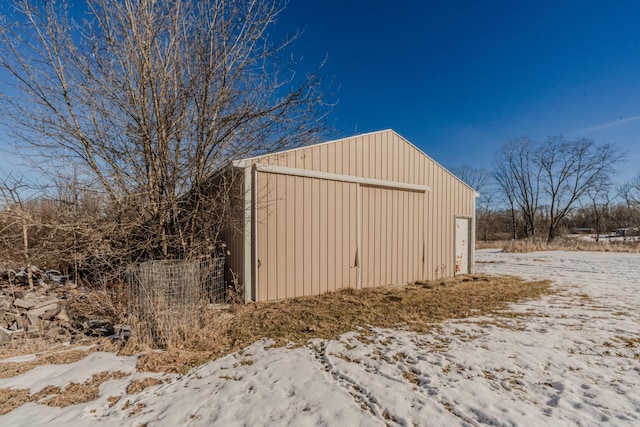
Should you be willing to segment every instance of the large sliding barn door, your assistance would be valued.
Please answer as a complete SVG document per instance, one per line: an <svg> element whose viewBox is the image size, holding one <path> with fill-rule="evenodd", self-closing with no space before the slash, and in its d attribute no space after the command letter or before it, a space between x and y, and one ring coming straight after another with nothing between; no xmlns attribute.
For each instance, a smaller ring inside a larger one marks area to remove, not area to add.
<svg viewBox="0 0 640 427"><path fill-rule="evenodd" d="M361 279L362 287L373 287L391 284L405 283L424 278L425 193L376 187L361 186L362 220L362 240Z"/></svg>
<svg viewBox="0 0 640 427"><path fill-rule="evenodd" d="M258 300L273 300L308 295L314 295L349 287L356 288L357 284L357 184L306 177L258 172L257 212Z"/></svg>

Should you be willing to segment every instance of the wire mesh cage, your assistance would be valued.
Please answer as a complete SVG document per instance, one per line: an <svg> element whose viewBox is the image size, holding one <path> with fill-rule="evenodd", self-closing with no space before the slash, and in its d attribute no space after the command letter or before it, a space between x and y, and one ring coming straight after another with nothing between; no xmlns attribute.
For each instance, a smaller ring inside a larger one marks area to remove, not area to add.
<svg viewBox="0 0 640 427"><path fill-rule="evenodd" d="M173 260L149 261L130 267L127 273L129 311L139 325L143 325L153 342L163 344L176 328L188 327L198 321L199 308L212 303L224 303L227 297L224 274L225 256L209 257L194 260Z"/></svg>
<svg viewBox="0 0 640 427"><path fill-rule="evenodd" d="M128 279L130 302L135 304L142 305L148 301L152 303L159 299L165 304L177 307L202 303L224 303L226 296L226 289L224 277L225 257L209 257L201 259L187 261L181 260L148 261L134 266L128 270Z"/></svg>

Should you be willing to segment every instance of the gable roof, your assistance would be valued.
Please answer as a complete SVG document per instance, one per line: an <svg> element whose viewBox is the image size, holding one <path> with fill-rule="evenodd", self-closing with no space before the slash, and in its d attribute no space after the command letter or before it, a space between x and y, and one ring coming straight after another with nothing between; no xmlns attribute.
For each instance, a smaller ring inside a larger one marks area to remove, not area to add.
<svg viewBox="0 0 640 427"><path fill-rule="evenodd" d="M352 139L374 135L388 133L396 136L406 144L411 147L424 156L455 179L479 196L478 192L446 168L404 137L392 129L386 129L378 131L368 132L347 137L339 138L316 144L306 145L286 150L270 153L263 154L258 156L249 157L233 161L233 166L242 168L247 167L259 162L262 159L271 156L281 155L307 150L314 147L319 147L327 145L340 143Z"/></svg>

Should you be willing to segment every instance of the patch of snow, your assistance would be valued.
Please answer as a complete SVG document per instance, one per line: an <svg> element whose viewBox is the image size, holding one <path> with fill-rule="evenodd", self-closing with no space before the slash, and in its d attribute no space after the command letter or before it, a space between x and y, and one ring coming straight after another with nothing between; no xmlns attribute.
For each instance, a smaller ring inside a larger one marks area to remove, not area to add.
<svg viewBox="0 0 640 427"><path fill-rule="evenodd" d="M0 363L23 363L32 361L37 359L37 355L35 354L31 354L27 355L24 355L16 356L0 360Z"/></svg>
<svg viewBox="0 0 640 427"><path fill-rule="evenodd" d="M269 348L270 342L262 340L239 352L197 367L184 376L135 373L135 358L121 358L108 353L94 353L75 364L42 367L13 378L0 380L0 387L28 388L34 392L48 384L62 386L72 381L82 382L101 370L118 370L130 373L129 377L102 383L100 399L86 404L57 409L30 403L0 417L0 425L65 425L74 426L105 425L203 426L208 425L463 425L467 426L562 425L592 425L629 426L640 425L640 274L638 254L595 252L544 252L510 255L492 249L476 251L479 272L553 279L557 293L536 300L512 304L509 309L495 315L447 321L426 335L395 329L374 329L371 334L355 330L335 340L316 339L299 348ZM165 382L129 396L124 392L129 381L147 376L162 378ZM121 399L113 405L106 399L116 396Z"/></svg>
<svg viewBox="0 0 640 427"><path fill-rule="evenodd" d="M62 388L71 383L83 383L92 378L93 375L102 372L117 372L130 373L135 372L136 366L137 356L119 357L112 353L102 352L93 352L83 359L74 363L51 365L41 365L20 375L0 380L0 388L29 389L30 393L36 393L49 385Z"/></svg>

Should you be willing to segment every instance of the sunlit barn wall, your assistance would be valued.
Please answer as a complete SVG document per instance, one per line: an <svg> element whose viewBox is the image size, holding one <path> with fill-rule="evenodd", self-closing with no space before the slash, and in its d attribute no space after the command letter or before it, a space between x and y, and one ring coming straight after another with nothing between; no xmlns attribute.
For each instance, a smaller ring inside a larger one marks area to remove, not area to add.
<svg viewBox="0 0 640 427"><path fill-rule="evenodd" d="M469 218L472 226L475 214L475 191L466 185L394 131L386 130L235 162L236 167L244 170L244 203L235 207L235 213L245 217L245 230L225 235L231 253L229 264L247 288L246 299L262 301L320 294L345 288L369 287L449 277L456 273L455 238L455 217ZM473 232L468 240L469 267L473 270ZM322 172L321 176L295 176L298 171ZM373 183L347 182L352 180L371 179ZM407 185L412 188L389 188L388 185L397 186Z"/></svg>

